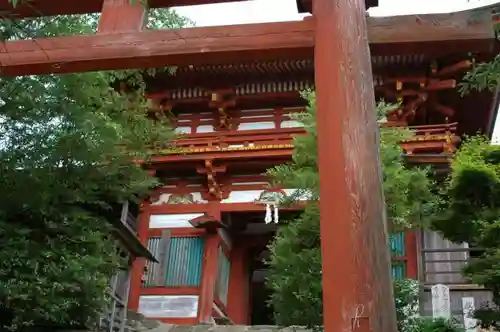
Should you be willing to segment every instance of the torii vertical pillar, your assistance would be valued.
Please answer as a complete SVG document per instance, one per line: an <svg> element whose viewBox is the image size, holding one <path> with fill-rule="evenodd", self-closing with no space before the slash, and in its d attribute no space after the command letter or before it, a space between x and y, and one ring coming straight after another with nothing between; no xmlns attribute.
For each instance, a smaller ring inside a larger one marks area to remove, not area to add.
<svg viewBox="0 0 500 332"><path fill-rule="evenodd" d="M378 147L379 141L376 119L374 93L366 25L366 14L364 0L313 0L313 13L316 23L315 46L315 72L320 183L321 240L322 244L324 325L326 332L397 332L395 310L390 273L390 262Z"/></svg>

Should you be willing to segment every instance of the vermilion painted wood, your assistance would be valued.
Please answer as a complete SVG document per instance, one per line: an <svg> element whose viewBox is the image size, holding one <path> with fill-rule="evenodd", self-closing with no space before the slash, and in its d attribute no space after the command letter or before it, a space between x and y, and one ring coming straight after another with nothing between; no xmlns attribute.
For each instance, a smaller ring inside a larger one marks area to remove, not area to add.
<svg viewBox="0 0 500 332"><path fill-rule="evenodd" d="M169 324L180 325L197 325L198 323L198 319L196 318L163 318L149 317L147 318L153 321L158 321Z"/></svg>
<svg viewBox="0 0 500 332"><path fill-rule="evenodd" d="M360 0L314 0L313 11L316 20L315 49L315 78L317 111L318 161L320 176L320 215L323 291L323 316L325 332L347 331L372 332L397 332L390 268L390 257L387 242L387 230L381 182L381 171L378 150L378 130L375 115L375 103L371 65L365 18L364 2Z"/></svg>
<svg viewBox="0 0 500 332"><path fill-rule="evenodd" d="M141 295L194 295L198 295L200 292L200 288L196 287L145 287L141 288Z"/></svg>
<svg viewBox="0 0 500 332"><path fill-rule="evenodd" d="M284 148L280 149L256 150L243 150L227 152L211 152L191 154L175 155L160 156L152 158L151 162L154 164L171 162L198 161L203 161L210 158L215 159L234 160L246 158L253 159L264 158L269 157L273 158L278 157L290 157L293 152L293 148Z"/></svg>
<svg viewBox="0 0 500 332"><path fill-rule="evenodd" d="M146 20L147 10L144 6L141 1L135 1L132 5L130 0L104 0L99 21L98 28L98 33L127 32L135 32L143 30Z"/></svg>
<svg viewBox="0 0 500 332"><path fill-rule="evenodd" d="M215 299L215 289L218 265L218 248L221 241L219 233L205 234L205 246L203 264L201 286L198 311L198 323L210 323L213 306ZM207 214L219 220L221 219L221 212L219 208L220 204L214 201L215 202L209 202Z"/></svg>
<svg viewBox="0 0 500 332"><path fill-rule="evenodd" d="M127 303L128 308L132 310L137 311L139 304L139 297L141 292L142 282L142 278L146 261L143 259L135 259L133 262L131 271L130 286L128 304ZM147 207L143 201L138 220L138 235L140 240L143 245L147 248L148 235L149 223L150 214Z"/></svg>
<svg viewBox="0 0 500 332"><path fill-rule="evenodd" d="M38 74L53 72L71 72L129 68L162 67L169 65L188 65L198 63L218 63L235 61L240 62L259 59L275 59L285 57L300 58L312 55L314 25L311 20L303 21L229 26L174 29L124 33L111 33L83 36L58 37L34 40L25 40L8 42L0 44L0 58L3 74L8 75Z"/></svg>
<svg viewBox="0 0 500 332"><path fill-rule="evenodd" d="M249 319L248 321L250 309L248 305L250 297L249 291L250 287L250 278L249 259L247 249L243 241L234 241L239 244L233 248L230 257L231 261L231 265L228 296L228 304L227 308L228 314L234 324L243 325L250 325Z"/></svg>
<svg viewBox="0 0 500 332"><path fill-rule="evenodd" d="M314 17L303 21L240 25L230 26L177 29L123 33L101 34L86 36L75 36L5 42L0 45L0 61L3 75L15 75L72 72L129 68L160 67L168 65L186 65L197 64L242 62L283 58L301 59L311 57L314 44ZM369 18L369 29L367 38L371 42L373 53L390 55L416 53L448 54L458 47L462 52L469 51L493 50L494 40L491 18L487 19L483 16L472 17L472 13L463 13L409 16L382 18Z"/></svg>
<svg viewBox="0 0 500 332"><path fill-rule="evenodd" d="M418 251L417 236L415 231L409 231L405 233L406 259L406 277L413 279L418 280Z"/></svg>
<svg viewBox="0 0 500 332"><path fill-rule="evenodd" d="M207 204L184 204L180 205L166 205L150 206L148 211L152 214L164 214L187 213L202 213L207 212ZM256 211L265 211L263 206L252 202L253 203L212 203L214 204L218 204L221 212L236 212L249 211L247 212ZM297 205L289 207L280 207L280 210L285 211L295 211L303 209L305 207L301 204L297 204Z"/></svg>

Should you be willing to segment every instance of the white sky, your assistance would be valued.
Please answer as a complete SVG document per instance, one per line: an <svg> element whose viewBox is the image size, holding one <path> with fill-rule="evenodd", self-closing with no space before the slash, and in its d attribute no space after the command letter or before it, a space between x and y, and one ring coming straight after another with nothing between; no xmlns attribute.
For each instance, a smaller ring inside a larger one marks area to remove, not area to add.
<svg viewBox="0 0 500 332"><path fill-rule="evenodd" d="M196 23L196 26L206 26L269 22L297 20L302 18L297 12L295 0L253 0L248 1L175 8L181 15L186 16ZM479 6L492 4L500 2L497 0L379 0L379 7L371 8L369 12L371 16L388 16L410 14L443 13L468 9ZM493 141L500 141L500 117L497 117L493 136Z"/></svg>

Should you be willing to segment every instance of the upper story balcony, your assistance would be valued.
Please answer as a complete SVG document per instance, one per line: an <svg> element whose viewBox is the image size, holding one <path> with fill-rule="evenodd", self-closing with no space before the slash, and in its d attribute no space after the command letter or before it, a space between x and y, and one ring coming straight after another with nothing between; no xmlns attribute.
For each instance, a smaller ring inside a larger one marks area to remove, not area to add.
<svg viewBox="0 0 500 332"><path fill-rule="evenodd" d="M269 157L290 157L293 152L293 136L304 135L305 131L300 123L290 118L290 114L305 111L303 107L228 111L193 113L188 114L184 113L177 115L173 122L176 132L183 134L180 138L171 143L167 149L163 150L165 156L158 156L155 161L160 162L194 160L204 160L208 158L223 159L258 158ZM449 163L452 155L460 141L459 137L456 133L458 123L412 126L408 127L415 135L411 138L400 142L406 158L410 161L418 163ZM379 124L384 127L404 126L404 124L393 122L386 122Z"/></svg>

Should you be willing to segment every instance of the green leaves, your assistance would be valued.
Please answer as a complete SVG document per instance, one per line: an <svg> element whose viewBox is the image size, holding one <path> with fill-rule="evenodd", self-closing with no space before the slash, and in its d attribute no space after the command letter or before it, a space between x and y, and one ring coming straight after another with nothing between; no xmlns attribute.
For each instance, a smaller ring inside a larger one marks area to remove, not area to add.
<svg viewBox="0 0 500 332"><path fill-rule="evenodd" d="M0 205L0 301L6 305L4 310L9 318L0 319L0 326L5 329L27 324L83 325L97 322L106 304L109 279L123 263L118 253L116 243L109 239L111 221L106 213L114 204L133 197L146 195L155 181L143 170L133 163L134 158L148 158L148 151L143 148L154 139L170 140L173 134L169 127L146 118L146 107L140 93L124 95L110 89L107 73L87 73L58 76L28 77L1 80L3 87L0 96L7 103L0 109L0 116L3 120L0 153L0 191L2 198Z"/></svg>
<svg viewBox="0 0 500 332"><path fill-rule="evenodd" d="M500 83L500 54L497 54L493 60L489 62L475 64L474 68L464 76L464 81L460 85L460 91L463 95L473 90L482 91L492 91L497 88Z"/></svg>
<svg viewBox="0 0 500 332"><path fill-rule="evenodd" d="M61 75L28 76L12 78L0 77L0 155L0 302L0 330L19 331L30 325L54 327L78 327L95 325L108 304L108 287L111 276L126 264L119 246L111 236L111 225L121 216L114 206L126 200L138 200L147 196L157 181L133 162L139 159L147 160L154 153L147 147L156 141L166 143L175 136L168 122L161 117L153 121L149 116L149 105L144 98L146 72L125 70L118 72L98 72ZM16 21L11 38L27 38L23 33L30 32L38 36L59 35L91 32L96 21L83 19L93 17L82 15L40 19ZM111 88L118 81L125 82L128 88L127 95Z"/></svg>
<svg viewBox="0 0 500 332"><path fill-rule="evenodd" d="M500 146L491 145L486 137L479 136L467 138L456 155L452 165L452 171L442 192L443 202L440 212L432 222L432 226L446 238L456 242L467 242L472 246L485 250L471 260L465 269L464 274L472 283L486 286L493 294L493 304L478 310L475 314L485 328L490 327L499 328L500 324L498 306L500 302L500 245L498 241L500 237L500 161L498 157L500 153Z"/></svg>
<svg viewBox="0 0 500 332"><path fill-rule="evenodd" d="M269 248L271 252L270 269L267 285L273 292L270 302L275 312L276 323L280 325L304 325L315 327L322 325L321 253L320 248L319 213L318 205L319 195L319 175L317 165L316 109L314 92L308 91L303 94L309 101L307 112L292 116L302 124L308 132L308 136L297 136L294 140L295 145L292 163L277 166L267 171L275 184L288 188L299 188L291 197L292 202L307 194L311 199L300 217L280 227L277 235ZM383 186L387 207L387 212L392 231L397 232L421 225L434 206L436 198L432 191L434 183L430 178L428 169L410 168L405 167L399 142L410 137L412 132L399 128L383 128L381 132L380 152L383 175ZM381 119L392 106L381 102L376 109ZM408 306L407 299L401 299L403 307Z"/></svg>

